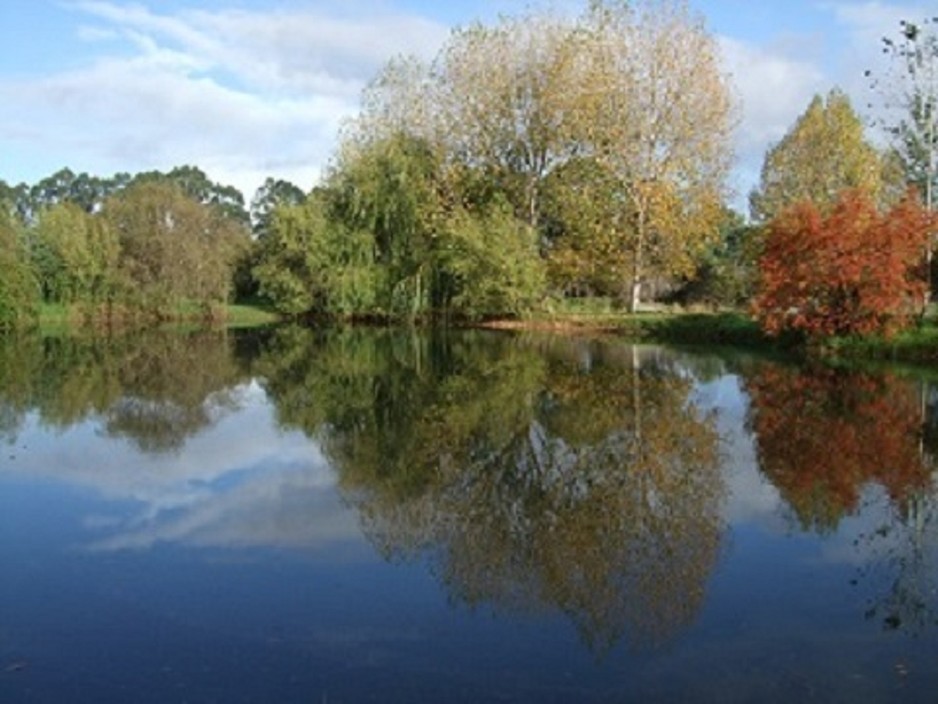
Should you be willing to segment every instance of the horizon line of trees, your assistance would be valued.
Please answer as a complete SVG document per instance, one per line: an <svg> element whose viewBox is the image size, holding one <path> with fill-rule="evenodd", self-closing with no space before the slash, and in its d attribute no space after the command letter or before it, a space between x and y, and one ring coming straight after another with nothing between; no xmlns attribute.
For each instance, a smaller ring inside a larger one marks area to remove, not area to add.
<svg viewBox="0 0 938 704"><path fill-rule="evenodd" d="M0 328L13 328L33 320L39 300L78 307L86 319L162 319L189 305L211 317L232 297L261 296L287 316L388 319L469 318L525 314L565 297L602 296L634 312L649 297L752 308L767 332L818 335L890 332L922 313L931 295L938 90L922 78L938 58L933 22L903 23L901 39L885 41L909 90L895 104L905 111L890 130L895 144L885 150L874 147L847 96L837 88L813 99L785 136L766 153L759 186L750 194L751 225L728 207L726 183L737 109L713 39L699 19L677 0L594 0L574 19L538 10L456 30L430 63L403 56L390 61L364 93L361 114L346 126L327 175L309 194L290 182L267 179L248 208L238 189L214 183L195 166L102 179L64 169L32 186L0 184L0 262L7 274L0 284Z"/></svg>
<svg viewBox="0 0 938 704"><path fill-rule="evenodd" d="M248 211L243 195L235 187L213 182L197 167L185 164L165 172L119 173L107 179L64 168L32 185L11 186L0 179L0 261L5 275L0 282L0 332L34 325L40 302L68 307L78 321L98 323L151 323L186 315L209 319L222 317L224 303L257 292L251 271L254 238L267 227L277 203L298 203L305 197L301 189L286 181L268 178L256 193Z"/></svg>

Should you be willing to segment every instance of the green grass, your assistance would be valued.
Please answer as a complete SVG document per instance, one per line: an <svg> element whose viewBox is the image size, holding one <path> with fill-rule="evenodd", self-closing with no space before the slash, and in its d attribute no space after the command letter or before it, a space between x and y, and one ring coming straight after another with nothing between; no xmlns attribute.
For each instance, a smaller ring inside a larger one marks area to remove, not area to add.
<svg viewBox="0 0 938 704"><path fill-rule="evenodd" d="M891 339L885 339L878 337L852 338L837 338L827 341L823 348L824 353L838 358L855 359L870 359L924 363L938 363L938 322L933 317L918 326L903 332Z"/></svg>
<svg viewBox="0 0 938 704"><path fill-rule="evenodd" d="M556 302L551 310L538 313L512 326L549 329L570 332L599 332L616 335L630 340L681 345L717 346L792 352L807 355L819 355L831 360L904 362L914 364L938 365L938 308L933 306L930 315L923 323L888 340L876 337L856 338L835 338L818 345L800 349L787 342L766 337L754 321L741 312L684 312L665 309L634 314L625 313L609 299L574 299ZM225 306L225 317L214 324L232 328L258 327L278 322L282 318L269 306L259 300ZM40 329L45 333L63 332L84 325L66 305L42 304L40 311ZM181 306L176 323L201 324L201 308Z"/></svg>
<svg viewBox="0 0 938 704"><path fill-rule="evenodd" d="M270 306L260 302L252 301L224 306L224 316L217 321L209 321L210 324L233 328L257 327L274 323L282 318ZM60 304L42 303L39 312L39 329L45 334L61 333L89 326L88 324L76 310L66 305ZM205 323L203 310L200 306L189 304L181 304L167 323L190 323L201 324Z"/></svg>
<svg viewBox="0 0 938 704"><path fill-rule="evenodd" d="M245 302L227 305L226 325L230 327L256 327L275 323L281 320L281 316L269 305L257 302Z"/></svg>
<svg viewBox="0 0 938 704"><path fill-rule="evenodd" d="M630 314L618 309L608 299L576 299L554 303L552 310L532 316L521 324L571 332L600 332L616 334L631 340L683 345L732 347L791 353L803 356L820 356L829 360L905 362L918 365L938 363L938 308L934 305L923 323L890 339L875 337L829 339L820 344L802 346L793 338L774 339L764 335L756 323L742 312L688 312L666 309Z"/></svg>

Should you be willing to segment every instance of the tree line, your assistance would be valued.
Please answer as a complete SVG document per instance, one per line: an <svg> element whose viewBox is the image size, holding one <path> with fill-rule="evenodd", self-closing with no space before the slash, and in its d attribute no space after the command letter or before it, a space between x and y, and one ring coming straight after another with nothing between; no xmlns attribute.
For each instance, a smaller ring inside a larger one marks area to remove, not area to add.
<svg viewBox="0 0 938 704"><path fill-rule="evenodd" d="M179 316L187 307L192 315L211 319L222 315L224 304L239 295L248 295L255 289L252 273L252 230L264 229L276 202L299 202L304 196L298 186L269 178L257 192L248 210L243 195L235 187L212 182L199 168L186 165L165 172L121 173L105 179L65 168L31 186L0 183L0 258L5 276L0 283L0 329L19 328L34 322L40 302L66 306L78 320L109 323L158 321Z"/></svg>
<svg viewBox="0 0 938 704"><path fill-rule="evenodd" d="M737 110L729 77L722 72L716 42L699 19L677 0L594 0L574 19L542 10L457 29L430 62L400 56L389 62L364 92L360 114L346 125L322 182L307 193L290 183L268 179L248 209L238 190L212 182L196 167L101 179L64 170L31 187L0 184L0 262L9 274L0 285L0 326L13 327L32 317L38 299L76 306L91 316L161 318L188 304L212 317L233 296L260 295L286 315L328 318L459 319L526 314L568 297L607 296L632 312L651 297L750 307L767 331L817 335L892 331L921 313L930 296L934 230L932 194L936 179L936 93L933 78L938 49L932 22L902 24L901 38L885 40L906 92L890 102L902 111L888 126L894 145L881 150L867 138L862 120L841 90L814 98L786 135L767 152L759 184L750 197L750 223L729 208L728 178Z"/></svg>

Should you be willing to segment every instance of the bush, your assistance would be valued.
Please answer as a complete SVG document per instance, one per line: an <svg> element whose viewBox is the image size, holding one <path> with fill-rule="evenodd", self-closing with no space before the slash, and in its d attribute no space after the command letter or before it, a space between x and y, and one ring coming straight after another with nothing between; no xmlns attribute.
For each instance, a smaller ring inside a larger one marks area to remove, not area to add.
<svg viewBox="0 0 938 704"><path fill-rule="evenodd" d="M842 193L829 215L823 216L815 204L807 201L788 209L770 223L763 256L760 261L760 289L754 305L757 318L765 331L772 335L793 331L812 338L846 335L892 334L907 325L913 316L921 310L926 288L923 266L924 247L931 218L912 193L887 213L880 215L868 194L856 190Z"/></svg>

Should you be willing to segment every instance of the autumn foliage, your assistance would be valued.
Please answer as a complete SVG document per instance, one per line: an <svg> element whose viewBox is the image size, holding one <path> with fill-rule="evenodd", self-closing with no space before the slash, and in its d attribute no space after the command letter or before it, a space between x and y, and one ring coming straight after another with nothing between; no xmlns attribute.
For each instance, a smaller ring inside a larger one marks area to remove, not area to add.
<svg viewBox="0 0 938 704"><path fill-rule="evenodd" d="M754 433L760 467L792 509L802 526L822 531L835 529L842 517L857 512L863 488L873 483L883 487L895 506L902 511L910 499L928 486L932 464L921 451L922 415L919 392L911 383L890 375L879 376L830 368L799 369L772 365L760 369L745 381L751 400L749 423Z"/></svg>
<svg viewBox="0 0 938 704"><path fill-rule="evenodd" d="M858 190L849 190L842 193L828 214L822 213L812 202L803 202L786 209L770 223L760 266L760 290L754 304L756 315L765 331L773 335L786 331L798 331L809 337L858 334L891 334L905 326L919 309L926 289L923 265L930 216L912 193L887 212L880 213L868 195Z"/></svg>

